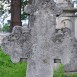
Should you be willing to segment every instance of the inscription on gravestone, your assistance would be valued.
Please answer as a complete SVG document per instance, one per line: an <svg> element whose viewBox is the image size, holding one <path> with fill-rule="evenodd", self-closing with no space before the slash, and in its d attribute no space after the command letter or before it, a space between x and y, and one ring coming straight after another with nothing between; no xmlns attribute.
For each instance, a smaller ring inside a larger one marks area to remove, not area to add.
<svg viewBox="0 0 77 77"><path fill-rule="evenodd" d="M54 59L54 63L61 63L61 59Z"/></svg>

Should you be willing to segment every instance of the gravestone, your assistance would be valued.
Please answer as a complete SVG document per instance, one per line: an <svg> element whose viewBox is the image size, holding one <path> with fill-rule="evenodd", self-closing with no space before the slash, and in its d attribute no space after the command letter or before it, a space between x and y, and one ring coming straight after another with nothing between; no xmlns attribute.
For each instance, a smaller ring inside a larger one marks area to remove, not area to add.
<svg viewBox="0 0 77 77"><path fill-rule="evenodd" d="M77 39L76 41L75 37L73 37L70 29L68 28L63 28L58 30L57 30L53 37L54 46L53 47L54 54L54 58L62 60L61 61L61 62L64 66L64 71L67 72L76 72L77 70Z"/></svg>
<svg viewBox="0 0 77 77"><path fill-rule="evenodd" d="M54 42L52 40L55 32L56 16L57 14L58 16L61 12L61 10L59 10L56 6L55 8L55 4L53 0L33 0L31 5L28 5L27 8L27 13L31 14L30 15L30 19L29 17L30 22L29 24L29 28L21 27L18 26L14 27L12 33L3 39L2 48L3 49L5 53L9 54L11 57L11 61L12 59L13 63L16 63L20 61L20 59L24 59L23 58L27 59L28 64L27 67L27 77L53 77L53 53L52 48L54 44Z"/></svg>
<svg viewBox="0 0 77 77"><path fill-rule="evenodd" d="M52 0L33 0L33 2L30 6L29 8L32 10L28 10L28 14L29 13L32 15L29 17L33 19L30 19L30 23L31 33L32 37L31 35L32 49L32 54L31 54L29 59L27 60L28 64L27 71L27 77L53 77L53 62L51 54L52 56L52 49L51 47L53 46L52 37L55 31L55 23L56 23L55 19L56 21L55 16L56 18L55 14L56 15L54 10L55 4Z"/></svg>
<svg viewBox="0 0 77 77"><path fill-rule="evenodd" d="M2 48L5 52L7 54L11 55L11 59L13 63L16 63L20 61L20 58L24 58L27 59L31 50L30 51L31 47L31 43L30 39L31 39L30 29L26 28L27 27L15 26L13 29L12 33L8 34L4 39L3 37L3 42L1 46Z"/></svg>
<svg viewBox="0 0 77 77"><path fill-rule="evenodd" d="M57 62L62 63L66 66L64 67L65 71L76 71L77 69L77 53L77 41L71 34L71 30L67 28L63 28L59 30L56 30L55 26L56 24L56 15L58 16L62 11L56 7L55 8L55 4L53 0L33 0L32 3L27 6L27 13L31 14L30 15L29 20L29 27L27 28L28 27L15 26L13 29L12 33L11 33L3 39L2 48L3 49L5 53L9 54L11 57L12 62L15 63L19 62L21 59L25 59L26 60L28 65L27 66L27 77L53 77L53 66L54 62Z"/></svg>

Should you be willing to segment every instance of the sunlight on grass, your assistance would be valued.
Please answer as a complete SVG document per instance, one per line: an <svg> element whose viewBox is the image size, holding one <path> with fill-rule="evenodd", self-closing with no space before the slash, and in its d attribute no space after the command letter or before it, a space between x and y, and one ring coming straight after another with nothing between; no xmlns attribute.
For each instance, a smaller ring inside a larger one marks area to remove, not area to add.
<svg viewBox="0 0 77 77"><path fill-rule="evenodd" d="M26 75L26 69L27 63L25 62L20 62L16 64L13 64L11 61L9 56L3 53L3 52L0 48L0 77L25 77Z"/></svg>

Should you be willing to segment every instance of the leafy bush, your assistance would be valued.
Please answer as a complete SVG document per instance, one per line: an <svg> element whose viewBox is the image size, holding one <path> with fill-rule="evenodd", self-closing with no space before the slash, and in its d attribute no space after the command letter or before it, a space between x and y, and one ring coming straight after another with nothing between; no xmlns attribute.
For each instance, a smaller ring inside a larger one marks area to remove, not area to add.
<svg viewBox="0 0 77 77"><path fill-rule="evenodd" d="M23 14L21 14L21 20L23 20L28 19L26 18L30 15L27 13L23 12Z"/></svg>
<svg viewBox="0 0 77 77"><path fill-rule="evenodd" d="M9 32L10 26L9 24L4 24L3 28L2 29L3 32Z"/></svg>

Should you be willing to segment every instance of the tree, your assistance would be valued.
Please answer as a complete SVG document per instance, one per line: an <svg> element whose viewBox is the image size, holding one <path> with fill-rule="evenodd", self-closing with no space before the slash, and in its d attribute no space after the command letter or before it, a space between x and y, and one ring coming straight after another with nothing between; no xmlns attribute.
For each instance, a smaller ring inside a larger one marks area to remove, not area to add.
<svg viewBox="0 0 77 77"><path fill-rule="evenodd" d="M5 22L6 18L8 20L8 17L10 21L11 17L11 13L10 11L11 5L11 0L0 0L0 24L2 28L6 23ZM26 5L27 5L29 0L21 0L21 20L25 20L27 18L28 14L24 12L24 9ZM7 21L7 22L8 22L9 21Z"/></svg>

